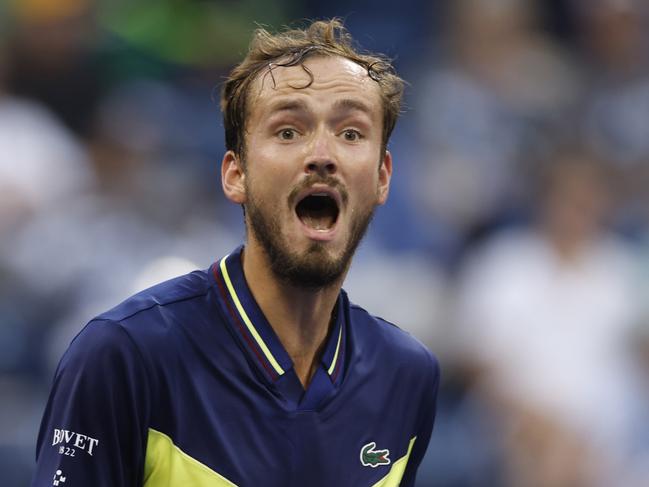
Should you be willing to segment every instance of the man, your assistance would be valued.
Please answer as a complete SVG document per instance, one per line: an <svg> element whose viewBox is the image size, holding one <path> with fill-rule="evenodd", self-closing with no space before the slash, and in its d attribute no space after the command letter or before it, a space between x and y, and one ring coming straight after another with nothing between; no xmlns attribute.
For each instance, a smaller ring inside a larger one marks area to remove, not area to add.
<svg viewBox="0 0 649 487"><path fill-rule="evenodd" d="M227 148L222 164L222 187L228 199L243 206L248 241L205 271L195 272L144 291L90 322L73 342L60 363L39 436L35 485L90 486L380 486L413 485L417 467L427 447L433 424L439 373L435 359L420 343L396 327L351 304L341 286L351 258L370 221L375 207L387 200L393 160L385 148L398 114L403 84L383 58L356 53L343 26L336 20L274 35L258 30L245 60L234 69L224 86L222 98Z"/></svg>

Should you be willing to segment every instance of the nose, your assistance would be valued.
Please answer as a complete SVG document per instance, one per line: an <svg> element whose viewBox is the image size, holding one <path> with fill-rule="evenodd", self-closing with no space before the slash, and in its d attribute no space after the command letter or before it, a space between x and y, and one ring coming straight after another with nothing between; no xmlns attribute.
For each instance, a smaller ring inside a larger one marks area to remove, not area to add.
<svg viewBox="0 0 649 487"><path fill-rule="evenodd" d="M316 173L321 176L325 176L335 174L337 170L337 163L333 151L329 134L322 130L314 134L313 139L309 147L308 153L305 159L305 172L310 173Z"/></svg>

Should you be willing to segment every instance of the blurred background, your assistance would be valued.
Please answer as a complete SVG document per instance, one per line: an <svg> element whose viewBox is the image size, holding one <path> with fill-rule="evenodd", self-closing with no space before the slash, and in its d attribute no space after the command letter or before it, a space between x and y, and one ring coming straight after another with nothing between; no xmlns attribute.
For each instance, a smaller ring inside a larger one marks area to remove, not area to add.
<svg viewBox="0 0 649 487"><path fill-rule="evenodd" d="M436 427L417 485L434 487L495 486L649 486L649 3L643 0L435 0L364 0L212 0L3 0L0 4L0 469L3 485L27 486L33 467L36 436L56 364L71 339L91 317L154 282L198 268L206 268L244 238L240 209L227 203L220 190L219 165L225 147L217 94L224 75L244 55L251 31L259 24L276 28L299 19L341 16L361 46L393 57L400 73L409 81L403 115L390 144L396 167L389 205L380 209L345 284L352 300L410 331L439 356L443 374Z"/></svg>

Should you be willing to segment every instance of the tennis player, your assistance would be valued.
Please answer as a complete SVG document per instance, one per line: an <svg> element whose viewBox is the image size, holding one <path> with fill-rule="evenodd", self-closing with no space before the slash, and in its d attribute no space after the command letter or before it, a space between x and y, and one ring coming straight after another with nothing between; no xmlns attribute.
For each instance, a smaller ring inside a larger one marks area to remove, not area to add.
<svg viewBox="0 0 649 487"><path fill-rule="evenodd" d="M393 164L387 143L399 113L403 83L384 57L358 52L340 21L315 21L302 30L288 30L274 35L262 29L256 31L246 58L232 71L223 88L221 101L228 147L222 162L222 188L228 199L244 208L246 243L208 267L141 292L93 320L76 336L60 362L39 433L34 486L87 487L237 486L266 487L412 486L433 429L439 373L436 360L421 343L395 326L352 304L341 287L355 250L367 228L376 207L387 200Z"/></svg>

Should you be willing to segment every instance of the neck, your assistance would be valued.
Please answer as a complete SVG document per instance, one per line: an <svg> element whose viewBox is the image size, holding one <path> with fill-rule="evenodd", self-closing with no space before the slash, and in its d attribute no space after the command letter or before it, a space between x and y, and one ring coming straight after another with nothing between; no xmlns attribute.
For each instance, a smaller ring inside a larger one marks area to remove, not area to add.
<svg viewBox="0 0 649 487"><path fill-rule="evenodd" d="M549 221L545 223L545 231L546 237L557 254L564 263L576 262L594 239L596 234L596 228L585 225L579 225L576 221L574 224L566 223L558 223Z"/></svg>
<svg viewBox="0 0 649 487"><path fill-rule="evenodd" d="M266 252L253 238L249 238L243 255L243 271L254 298L293 361L295 370L303 386L307 387L315 371L330 328L332 313L340 291L342 280L328 287L319 289L303 289L280 281L271 270Z"/></svg>

